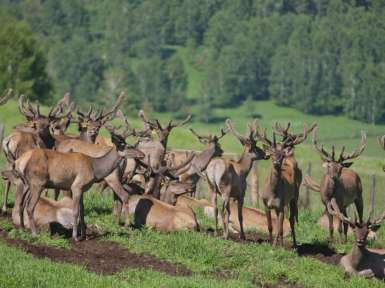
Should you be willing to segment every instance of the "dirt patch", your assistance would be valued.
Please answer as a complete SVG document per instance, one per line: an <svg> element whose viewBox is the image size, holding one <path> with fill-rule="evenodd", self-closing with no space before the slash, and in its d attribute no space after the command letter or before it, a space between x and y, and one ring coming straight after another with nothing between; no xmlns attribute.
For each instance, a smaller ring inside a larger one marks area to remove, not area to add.
<svg viewBox="0 0 385 288"><path fill-rule="evenodd" d="M143 253L132 253L125 248L114 242L106 241L99 241L95 239L84 241L71 243L72 246L70 250L41 245L36 245L20 239L12 239L8 238L5 232L0 230L0 239L2 239L8 244L22 249L38 258L47 258L55 261L83 265L90 271L106 275L110 275L127 268L135 268L150 269L168 274L174 276L191 276L193 272L181 265L175 265L167 261L159 259L149 254Z"/></svg>

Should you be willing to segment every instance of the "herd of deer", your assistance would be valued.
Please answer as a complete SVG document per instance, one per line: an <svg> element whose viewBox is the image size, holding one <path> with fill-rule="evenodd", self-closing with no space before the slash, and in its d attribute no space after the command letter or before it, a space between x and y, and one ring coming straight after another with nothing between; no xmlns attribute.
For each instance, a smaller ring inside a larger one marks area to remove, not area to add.
<svg viewBox="0 0 385 288"><path fill-rule="evenodd" d="M201 207L206 215L215 219L215 233L218 233L218 221L223 225L223 236L227 239L230 231L245 239L245 229L256 229L268 232L270 242L283 246L283 237L291 233L293 248L297 247L295 229L295 224L298 220L298 197L301 183L319 193L326 210L318 223L328 228L332 241L334 229L338 229L343 241L347 241L348 225L352 228L355 238L352 251L341 259L341 263L349 274L357 273L369 277L373 276L384 278L385 250L366 249L367 238L373 236L385 217L385 211L379 218L372 220L373 204L368 221L363 221L363 204L361 180L357 173L349 168L353 162L347 162L358 157L366 147L366 135L362 131L361 144L350 154L346 154L344 146L337 158L334 145L330 153L317 143L317 125L305 126L302 133L294 134L289 132L290 122L286 127L277 123L273 128L272 139L267 138L266 129L262 130L255 121L249 123L245 135L240 134L235 128L231 120L227 119L219 135L199 135L194 129L189 129L205 147L201 153L167 149L168 136L174 128L183 126L191 120L191 115L179 123L170 122L164 126L157 120L150 120L142 110L138 115L145 125L143 130L130 129L127 119L119 109L124 97L122 93L109 111L90 109L87 113L76 109L67 93L47 114L42 114L38 105L33 105L21 95L19 99L19 109L26 119L25 123L17 125L3 141L2 146L8 164L1 175L6 182L2 211L6 213L8 193L12 184L16 186L15 204L12 210L12 221L16 226L29 228L34 236L40 227L55 221L72 230L72 236L75 241L86 238L86 226L84 218L83 193L90 189L94 183L100 183L101 190L109 187L114 194L113 214L117 223L123 214L126 226L130 224L129 214L133 214L135 228L146 225L158 230L169 231L184 229L200 230L197 218L192 208ZM295 147L305 141L310 132L313 137L313 146L321 155L326 171L319 185L307 176L303 177L294 154ZM260 196L265 206L265 211L243 207L247 184L246 180L254 161L272 159L272 164ZM238 161L223 157L220 140L229 132L238 139L243 148L243 152ZM194 197L198 182L202 177L208 182L212 202ZM359 217L353 221L347 217L347 207L354 202ZM79 133L75 135L64 133L71 123L77 123ZM14 92L9 89L0 99L0 105L4 105ZM55 189L55 199L41 196L45 189ZM108 130L111 138L99 136L99 130L103 127ZM116 118L124 124L118 127L112 126L111 121ZM130 136L136 139L135 145L128 145L125 140ZM219 195L222 199L221 211L218 216L217 199ZM385 135L378 141L385 150ZM289 210L289 220L285 220L284 213ZM63 199L57 199L62 189ZM273 223L276 236L273 240Z"/></svg>

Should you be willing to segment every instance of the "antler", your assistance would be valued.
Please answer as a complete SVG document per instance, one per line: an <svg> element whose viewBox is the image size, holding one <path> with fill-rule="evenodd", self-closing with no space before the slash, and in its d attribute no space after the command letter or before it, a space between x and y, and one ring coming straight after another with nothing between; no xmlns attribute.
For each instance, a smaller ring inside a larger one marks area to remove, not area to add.
<svg viewBox="0 0 385 288"><path fill-rule="evenodd" d="M291 121L290 123L289 121L287 125L286 128L283 128L283 127L280 123L276 122L275 121L275 126L273 128L276 134L284 137L284 139L288 137L288 131L291 125Z"/></svg>
<svg viewBox="0 0 385 288"><path fill-rule="evenodd" d="M333 148L333 152L331 156L324 148L322 144L321 147L318 147L317 138L317 132L318 128L316 128L313 130L312 139L313 145L316 150L320 153L323 160L332 161L334 161L334 145Z"/></svg>
<svg viewBox="0 0 385 288"><path fill-rule="evenodd" d="M345 223L349 224L351 226L355 226L356 220L356 218L353 222L349 217L347 217L341 213L340 209L339 209L335 199L333 197L327 205L327 209L330 214L337 217L342 221Z"/></svg>
<svg viewBox="0 0 385 288"><path fill-rule="evenodd" d="M168 129L172 129L172 128L184 126L186 124L191 121L192 117L192 116L190 113L183 121L175 124L174 125L171 119L168 124ZM160 124L158 120L156 120L159 127L160 126L161 128Z"/></svg>
<svg viewBox="0 0 385 288"><path fill-rule="evenodd" d="M358 147L350 154L344 155L344 147L342 150L339 158L339 162L344 162L342 161L350 160L356 158L360 155L361 155L366 146L367 136L366 138L366 133L363 131L361 131L361 141Z"/></svg>
<svg viewBox="0 0 385 288"><path fill-rule="evenodd" d="M111 110L105 113L102 110L100 113L94 120L98 121L98 120L104 123L105 123L110 120L114 117L118 109L122 103L124 98L124 93L123 90L120 94Z"/></svg>
<svg viewBox="0 0 385 288"><path fill-rule="evenodd" d="M33 119L35 118L35 114L33 110L30 109L30 105L31 106L28 101L25 103L26 101L23 94L19 98L18 102L19 104L19 109L21 113L29 119ZM28 105L28 108L25 106Z"/></svg>
<svg viewBox="0 0 385 288"><path fill-rule="evenodd" d="M228 118L225 123L226 123L226 125L231 134L232 134L242 143L244 143L246 140L235 128L231 119Z"/></svg>
<svg viewBox="0 0 385 288"><path fill-rule="evenodd" d="M11 96L13 92L13 91L11 88L6 90L5 91L3 95L3 96L0 97L0 105L2 105L6 104L6 103Z"/></svg>
<svg viewBox="0 0 385 288"><path fill-rule="evenodd" d="M219 136L210 134L208 136L204 135L199 135L196 131L191 128L189 130L195 135L202 144L206 144L211 142L218 141L223 137L226 135L227 131L225 131L222 127L220 131L221 133Z"/></svg>
<svg viewBox="0 0 385 288"><path fill-rule="evenodd" d="M282 128L284 127L276 121L275 126L275 127L273 127L274 132L278 135L283 136L283 140L286 145L293 146L297 145L301 143L306 140L308 133L310 133L318 125L315 123L313 123L310 128L311 129L308 129L306 124L304 125L304 129L303 133L297 134L292 134L288 132L289 128L291 127L291 123L289 121L286 128Z"/></svg>

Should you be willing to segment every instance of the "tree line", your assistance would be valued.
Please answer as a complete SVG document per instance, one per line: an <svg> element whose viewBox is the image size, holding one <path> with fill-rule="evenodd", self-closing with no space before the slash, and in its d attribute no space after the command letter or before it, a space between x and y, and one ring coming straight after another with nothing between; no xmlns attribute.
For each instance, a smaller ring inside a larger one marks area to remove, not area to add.
<svg viewBox="0 0 385 288"><path fill-rule="evenodd" d="M272 99L280 105L287 106L312 114L344 114L352 118L373 123L385 123L385 98L382 94L384 84L385 32L385 2L380 0L249 0L245 1L221 0L142 0L91 1L23 0L18 1L0 0L0 19L3 24L0 28L0 86L14 86L21 92L48 102L57 95L70 91L77 102L109 103L120 90L128 91L130 101L127 105L134 110L147 105L156 111L180 111L197 104L205 120L210 121L210 112L213 107L232 107L251 100ZM186 97L191 73L189 67L193 67L200 75L193 97Z"/></svg>

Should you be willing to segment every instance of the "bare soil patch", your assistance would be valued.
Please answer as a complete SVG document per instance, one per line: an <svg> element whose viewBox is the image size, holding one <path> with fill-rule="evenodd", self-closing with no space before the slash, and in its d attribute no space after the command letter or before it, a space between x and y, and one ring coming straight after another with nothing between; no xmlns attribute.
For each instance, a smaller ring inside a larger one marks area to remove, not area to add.
<svg viewBox="0 0 385 288"><path fill-rule="evenodd" d="M71 242L71 250L41 245L32 244L26 241L18 239L12 239L8 238L5 231L0 230L0 239L10 245L20 248L38 258L47 258L55 261L81 265L85 266L87 270L101 274L110 275L121 271L127 268L135 268L150 269L164 273L173 276L191 276L193 272L182 265L176 264L176 265L146 253L133 253L115 242L107 241L102 241L94 239L78 242Z"/></svg>

